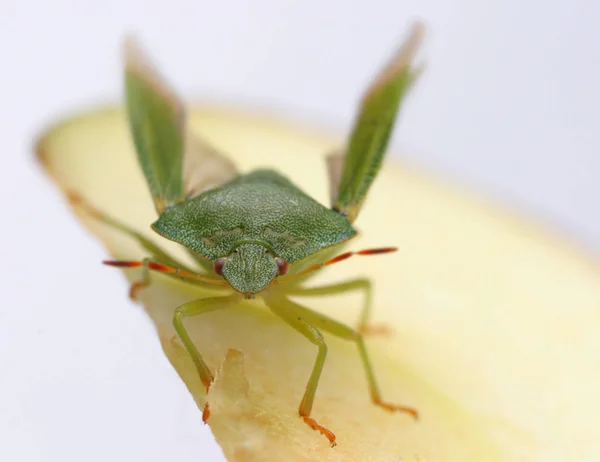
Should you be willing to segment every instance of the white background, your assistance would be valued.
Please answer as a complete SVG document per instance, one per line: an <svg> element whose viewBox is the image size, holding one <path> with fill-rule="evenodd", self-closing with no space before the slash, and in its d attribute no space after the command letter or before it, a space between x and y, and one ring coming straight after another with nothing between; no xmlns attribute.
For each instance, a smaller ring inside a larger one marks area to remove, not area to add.
<svg viewBox="0 0 600 462"><path fill-rule="evenodd" d="M182 93L249 102L342 130L348 126L358 92L400 39L412 19L423 18L430 29L424 53L429 67L404 113L395 141L406 158L534 214L600 250L600 129L600 33L597 1L470 0L412 0L324 1L262 0L226 2L196 0L178 1L0 0L0 132L2 139L0 178L1 215L0 222L0 461L185 461L224 460L189 395L161 353L154 331L139 308L126 301L123 278L97 264L104 256L101 248L80 229L54 190L35 167L29 150L33 135L51 119L71 110L118 97L120 90L119 44L125 31L137 33Z"/></svg>

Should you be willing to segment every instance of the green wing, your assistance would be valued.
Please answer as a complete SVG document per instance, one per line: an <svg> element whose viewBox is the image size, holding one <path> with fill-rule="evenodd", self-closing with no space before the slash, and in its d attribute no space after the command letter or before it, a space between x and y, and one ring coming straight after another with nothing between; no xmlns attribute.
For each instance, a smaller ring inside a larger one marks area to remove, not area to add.
<svg viewBox="0 0 600 462"><path fill-rule="evenodd" d="M157 210L159 214L168 206L185 200L199 193L208 187L218 186L234 177L237 173L234 164L203 141L187 132L185 108L180 99L159 74L132 39L125 41L125 87L126 107L130 130L140 165L146 178Z"/></svg>
<svg viewBox="0 0 600 462"><path fill-rule="evenodd" d="M351 223L356 219L362 203L380 167L395 121L399 107L404 97L420 72L412 67L412 62L422 38L424 30L422 26L417 24L406 41L374 80L363 96L344 155L340 156L329 156L328 165L333 208L345 215Z"/></svg>

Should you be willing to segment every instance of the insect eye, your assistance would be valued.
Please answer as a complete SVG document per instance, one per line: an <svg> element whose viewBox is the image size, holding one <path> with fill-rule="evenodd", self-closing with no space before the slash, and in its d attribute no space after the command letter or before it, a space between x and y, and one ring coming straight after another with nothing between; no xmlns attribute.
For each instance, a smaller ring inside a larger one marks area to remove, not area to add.
<svg viewBox="0 0 600 462"><path fill-rule="evenodd" d="M279 270L279 275L283 275L287 273L288 269L288 262L281 258L276 258L275 260Z"/></svg>
<svg viewBox="0 0 600 462"><path fill-rule="evenodd" d="M222 275L222 271L226 258L220 258L214 262L213 269L216 274L221 275Z"/></svg>

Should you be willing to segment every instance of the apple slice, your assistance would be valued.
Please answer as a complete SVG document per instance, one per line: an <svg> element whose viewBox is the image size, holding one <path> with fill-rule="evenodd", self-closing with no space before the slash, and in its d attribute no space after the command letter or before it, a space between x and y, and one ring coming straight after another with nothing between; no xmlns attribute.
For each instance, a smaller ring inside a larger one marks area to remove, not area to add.
<svg viewBox="0 0 600 462"><path fill-rule="evenodd" d="M350 260L324 271L312 282L316 285L363 275L375 280L374 311L376 320L392 327L395 334L367 340L385 399L419 408L421 420L416 422L407 415L391 414L371 404L355 345L328 337L330 351L313 410L314 417L337 434L338 447L331 449L324 438L303 423L296 413L317 349L265 310L259 302L245 302L233 310L212 313L187 322L195 344L218 375L210 393L212 430L229 461L501 461L600 460L600 375L597 370L600 359L600 265L570 243L409 168L388 163L373 188L357 224L362 233L351 248L397 245L401 251L392 255ZM68 196L74 193L141 232L181 258L187 257L179 247L152 234L149 227L156 214L134 155L122 110L106 109L84 114L55 126L42 136L36 149L41 163ZM234 159L242 171L259 166L272 166L284 172L310 194L327 203L326 153L338 145L338 140L261 115L201 106L191 111L191 128ZM152 285L141 293L142 302L155 324L165 352L202 409L206 396L191 362L174 333L171 322L174 309L183 302L206 293L155 274ZM73 203L84 225L104 243L111 258L140 259L146 255L130 238L107 228ZM362 299L352 296L302 299L307 305L355 325ZM140 277L137 269L124 271L130 280Z"/></svg>

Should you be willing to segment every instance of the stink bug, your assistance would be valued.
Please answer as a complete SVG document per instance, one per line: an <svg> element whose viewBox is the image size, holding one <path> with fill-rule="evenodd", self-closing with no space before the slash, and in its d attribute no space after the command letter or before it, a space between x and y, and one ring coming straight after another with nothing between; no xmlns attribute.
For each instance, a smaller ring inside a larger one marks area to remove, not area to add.
<svg viewBox="0 0 600 462"><path fill-rule="evenodd" d="M185 107L131 39L125 42L125 92L128 123L140 166L147 182L158 216L151 228L160 235L185 247L197 263L197 269L185 266L140 234L89 205L79 201L94 217L136 239L149 253L143 261L104 261L108 266L141 268L141 278L131 286L130 295L133 299L149 283L152 270L200 286L224 289L225 295L191 301L176 308L173 320L174 328L191 358L208 393L215 377L189 336L184 325L185 318L232 306L245 298L261 297L271 311L318 347L318 353L298 412L306 424L326 437L333 447L336 436L310 416L327 349L321 330L356 343L364 366L373 402L389 411L401 411L417 417L416 409L387 403L382 400L362 337L368 327L369 302L365 307L356 330L289 300L290 295L329 295L359 289L370 295L371 282L363 278L332 285L306 288L303 283L320 269L351 257L381 254L396 251L391 247L341 252L341 248L358 233L353 224L380 166L401 102L418 75L412 63L423 33L418 25L391 60L376 77L363 96L347 145L341 153L327 157L332 205L325 208L276 171L268 168L241 174L227 157L187 131ZM211 416L208 400L202 413L204 422Z"/></svg>

